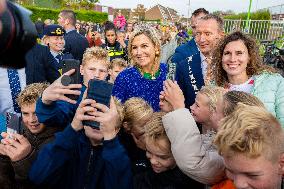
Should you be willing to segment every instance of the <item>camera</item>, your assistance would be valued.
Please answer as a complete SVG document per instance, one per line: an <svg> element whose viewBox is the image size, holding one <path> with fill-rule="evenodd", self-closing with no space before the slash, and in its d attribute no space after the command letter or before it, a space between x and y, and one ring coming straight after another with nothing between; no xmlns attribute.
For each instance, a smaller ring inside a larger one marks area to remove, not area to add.
<svg viewBox="0 0 284 189"><path fill-rule="evenodd" d="M28 10L20 6L13 2L7 1L7 8L0 17L2 24L2 31L0 35L0 66L5 67L16 68L16 69L25 67L26 62L25 61L25 55L27 51L28 51L36 44L37 32L34 25L30 19L31 12Z"/></svg>

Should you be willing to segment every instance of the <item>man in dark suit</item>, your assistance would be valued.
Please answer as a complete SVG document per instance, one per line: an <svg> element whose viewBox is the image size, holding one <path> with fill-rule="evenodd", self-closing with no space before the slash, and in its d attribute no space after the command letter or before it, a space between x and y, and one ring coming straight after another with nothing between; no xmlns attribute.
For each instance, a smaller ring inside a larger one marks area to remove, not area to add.
<svg viewBox="0 0 284 189"><path fill-rule="evenodd" d="M75 60L76 59L82 61L83 56L84 52L89 46L87 39L76 31L75 26L76 22L76 18L75 13L71 10L62 10L59 15L58 18L58 22L66 31L66 33L64 37L66 43L64 52L68 52L71 53Z"/></svg>
<svg viewBox="0 0 284 189"><path fill-rule="evenodd" d="M183 44L176 48L175 53L174 52L172 59L171 57L171 62L177 63L187 58L188 57L197 53L199 53L199 50L196 43L194 38L196 29L196 23L198 19L210 13L205 9L203 8L198 8L200 9L196 9L192 14L191 21L191 25L193 38L189 41L187 43Z"/></svg>
<svg viewBox="0 0 284 189"><path fill-rule="evenodd" d="M197 20L196 29L195 40L199 48L200 52L187 57L187 58L176 64L176 79L185 97L185 104L188 109L194 102L197 93L201 88L208 81L207 68L211 61L211 55L214 48L220 39L224 36L223 27L223 22L221 18L215 15L209 14Z"/></svg>

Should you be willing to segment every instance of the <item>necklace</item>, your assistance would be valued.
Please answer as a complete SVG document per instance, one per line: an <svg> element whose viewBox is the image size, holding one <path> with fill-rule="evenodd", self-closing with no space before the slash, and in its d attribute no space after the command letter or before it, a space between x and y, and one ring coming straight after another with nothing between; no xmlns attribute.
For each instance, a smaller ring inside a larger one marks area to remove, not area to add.
<svg viewBox="0 0 284 189"><path fill-rule="evenodd" d="M153 74L152 73L144 72L140 67L136 66L137 67L139 71L145 79L155 80L160 74L160 67L157 72Z"/></svg>

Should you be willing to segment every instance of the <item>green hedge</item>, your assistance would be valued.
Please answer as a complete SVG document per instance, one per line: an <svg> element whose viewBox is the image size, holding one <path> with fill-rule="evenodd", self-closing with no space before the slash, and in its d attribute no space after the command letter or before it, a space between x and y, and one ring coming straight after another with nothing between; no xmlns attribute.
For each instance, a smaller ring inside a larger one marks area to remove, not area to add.
<svg viewBox="0 0 284 189"><path fill-rule="evenodd" d="M60 9L56 9L42 8L30 6L25 6L25 7L33 12L33 13L31 16L32 21L36 22L35 21L39 18L43 21L46 19L52 19L56 21L57 21L58 17L58 13L59 14L61 10ZM108 14L106 13L97 12L93 11L80 10L78 11L74 11L78 20L89 21L97 23L102 23L108 20Z"/></svg>
<svg viewBox="0 0 284 189"><path fill-rule="evenodd" d="M252 20L270 20L271 18L270 12L267 10L263 10L265 11L259 11L251 13L250 18ZM240 14L229 15L224 17L224 19L233 19L240 20L238 19L246 20L247 18L247 13L238 13Z"/></svg>

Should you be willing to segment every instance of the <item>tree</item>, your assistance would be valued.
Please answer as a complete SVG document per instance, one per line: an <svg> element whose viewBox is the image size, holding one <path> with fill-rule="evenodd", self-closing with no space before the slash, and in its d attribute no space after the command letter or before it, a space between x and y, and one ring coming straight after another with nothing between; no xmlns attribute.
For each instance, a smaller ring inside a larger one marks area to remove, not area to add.
<svg viewBox="0 0 284 189"><path fill-rule="evenodd" d="M133 15L138 18L139 22L140 21L145 19L145 15L146 9L144 6L145 5L139 4L138 3L137 8L134 8L133 11Z"/></svg>

